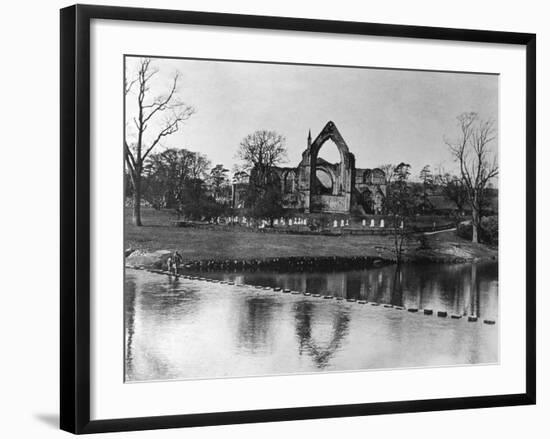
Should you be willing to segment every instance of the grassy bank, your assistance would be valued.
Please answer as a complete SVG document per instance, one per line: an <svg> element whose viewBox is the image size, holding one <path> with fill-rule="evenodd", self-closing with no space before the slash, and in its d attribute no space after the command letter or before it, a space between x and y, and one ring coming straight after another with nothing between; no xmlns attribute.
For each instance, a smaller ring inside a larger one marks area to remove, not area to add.
<svg viewBox="0 0 550 439"><path fill-rule="evenodd" d="M186 261L212 259L257 259L277 257L306 256L376 256L393 260L393 242L391 236L352 235L336 236L283 234L273 233L260 233L237 227L233 230L210 228L184 228L174 227L169 224L176 218L172 211L156 211L152 209L143 209L143 227L136 227L131 224L131 214L128 208L125 220L125 248L137 249L146 252L158 250L178 250ZM412 239L407 246L407 255L409 259L451 260L456 259L489 258L496 256L496 251L481 245L475 245L456 236L453 231L426 236L425 248L420 250L418 239Z"/></svg>

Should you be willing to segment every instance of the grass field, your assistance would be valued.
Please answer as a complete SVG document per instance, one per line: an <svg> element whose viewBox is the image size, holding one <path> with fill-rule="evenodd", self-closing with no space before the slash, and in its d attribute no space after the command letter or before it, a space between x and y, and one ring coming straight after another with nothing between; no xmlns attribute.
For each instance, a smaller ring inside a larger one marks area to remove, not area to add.
<svg viewBox="0 0 550 439"><path fill-rule="evenodd" d="M171 226L171 221L177 219L175 213L169 210L160 211L144 208L142 212L143 227L138 227L131 225L131 210L127 208L125 218L125 247L149 252L157 250L178 250L185 260L223 259L248 259L299 256L379 256L385 258L392 258L393 238L389 236L355 235L332 236L267 233L260 233L237 227L233 231L226 228L177 227ZM410 257L426 257L447 259L454 256L483 258L496 256L496 251L481 245L475 245L456 236L454 232L446 232L433 235L427 237L427 249L418 252L418 240L410 240L407 250Z"/></svg>
<svg viewBox="0 0 550 439"><path fill-rule="evenodd" d="M272 257L303 256L366 256L379 254L374 246L386 246L391 248L392 242L389 237L359 236L346 236L300 235L253 232L237 227L235 231L195 228L170 227L170 221L176 217L167 211L155 211L151 209L143 209L143 227L136 227L131 224L131 212L127 211L125 229L125 248L130 248L151 251L163 249L180 251L185 260L208 259L248 259Z"/></svg>

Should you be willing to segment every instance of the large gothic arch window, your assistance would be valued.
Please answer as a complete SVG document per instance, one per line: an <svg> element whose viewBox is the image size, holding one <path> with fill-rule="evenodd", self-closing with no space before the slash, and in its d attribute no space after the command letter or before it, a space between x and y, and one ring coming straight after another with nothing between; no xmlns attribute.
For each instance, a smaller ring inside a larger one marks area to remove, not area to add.
<svg viewBox="0 0 550 439"><path fill-rule="evenodd" d="M315 189L314 193L322 195L336 195L340 193L340 188L338 184L340 172L341 172L342 158L341 151L331 138L329 138L322 143L316 155L314 168L315 170L315 176L314 183Z"/></svg>
<svg viewBox="0 0 550 439"><path fill-rule="evenodd" d="M342 160L341 153L336 144L332 139L328 138L320 147L317 153L317 160L321 159L333 164L341 163Z"/></svg>

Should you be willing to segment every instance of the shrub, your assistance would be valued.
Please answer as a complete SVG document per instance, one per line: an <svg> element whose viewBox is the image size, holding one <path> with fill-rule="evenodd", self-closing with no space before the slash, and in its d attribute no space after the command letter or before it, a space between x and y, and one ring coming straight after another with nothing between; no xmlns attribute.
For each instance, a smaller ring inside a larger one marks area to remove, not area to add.
<svg viewBox="0 0 550 439"><path fill-rule="evenodd" d="M471 240L472 238L472 228L471 224L467 224L459 223L457 227L457 236L458 236L464 239Z"/></svg>
<svg viewBox="0 0 550 439"><path fill-rule="evenodd" d="M481 242L491 245L498 245L498 216L490 216L488 217L483 217L481 221L481 228L479 237ZM465 239L472 240L472 228L471 224L459 224L457 228L457 235Z"/></svg>
<svg viewBox="0 0 550 439"><path fill-rule="evenodd" d="M481 221L481 235L482 241L492 245L498 245L498 216L494 215L496 216L483 217Z"/></svg>

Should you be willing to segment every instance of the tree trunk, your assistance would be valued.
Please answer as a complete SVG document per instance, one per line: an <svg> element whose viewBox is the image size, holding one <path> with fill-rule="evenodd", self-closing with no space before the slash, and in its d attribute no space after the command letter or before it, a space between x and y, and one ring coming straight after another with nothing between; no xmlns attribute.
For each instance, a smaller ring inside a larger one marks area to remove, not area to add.
<svg viewBox="0 0 550 439"><path fill-rule="evenodd" d="M476 208L472 208L472 242L475 243L479 243L479 213Z"/></svg>
<svg viewBox="0 0 550 439"><path fill-rule="evenodd" d="M141 174L136 172L137 175L134 176L134 186L133 209L133 224L136 226L142 226L141 215Z"/></svg>

